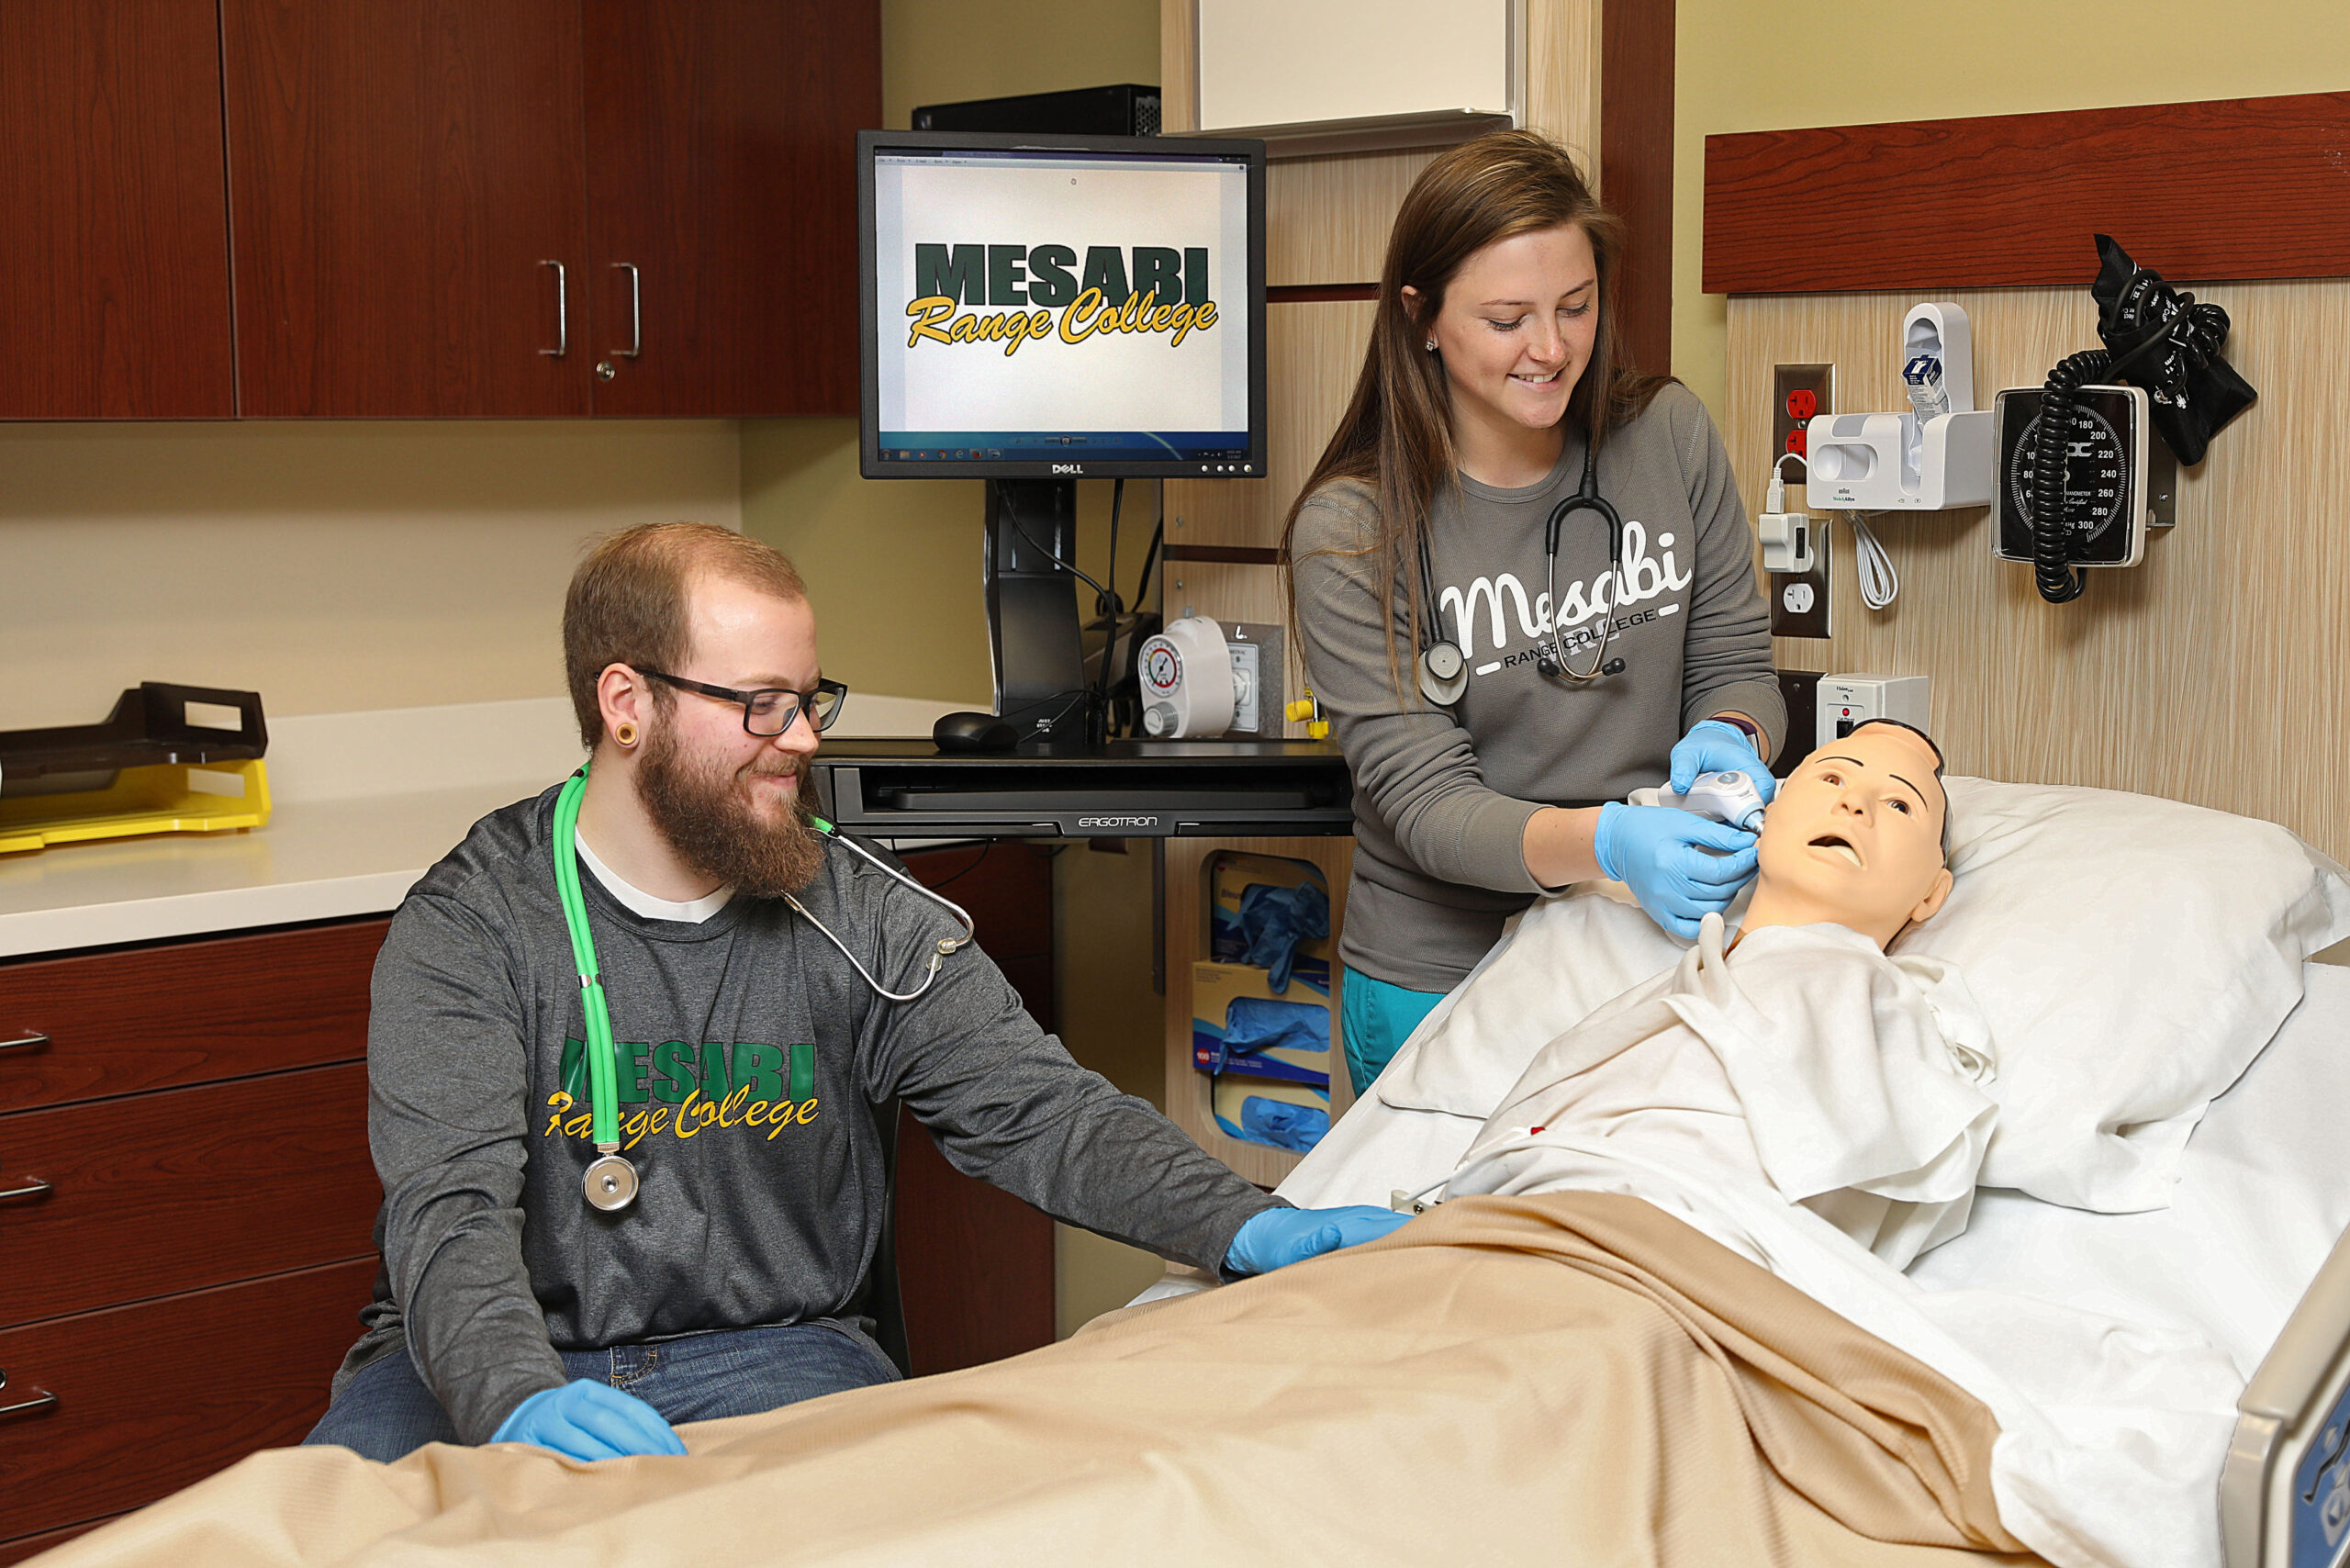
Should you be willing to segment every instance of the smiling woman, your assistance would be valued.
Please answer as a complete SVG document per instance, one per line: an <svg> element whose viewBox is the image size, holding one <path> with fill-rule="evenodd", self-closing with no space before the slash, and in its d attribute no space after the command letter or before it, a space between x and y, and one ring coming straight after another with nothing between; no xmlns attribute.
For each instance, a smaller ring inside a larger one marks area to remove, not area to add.
<svg viewBox="0 0 2350 1568"><path fill-rule="evenodd" d="M1293 615L1311 681L1355 776L1358 850L1340 953L1348 965L1342 1005L1348 1065L1360 1092L1439 996L1463 978L1539 890L1602 876L1623 879L1661 925L1694 936L1700 915L1726 905L1753 871L1747 835L1683 812L1620 804L1631 790L1667 781L1684 790L1699 772L1741 770L1766 801L1774 787L1765 763L1784 725L1743 510L1718 435L1694 396L1627 363L1616 314L1626 234L1563 150L1530 131L1478 138L1433 160L1404 199L1391 235L1370 344L1348 407L1292 510L1287 534Z"/></svg>

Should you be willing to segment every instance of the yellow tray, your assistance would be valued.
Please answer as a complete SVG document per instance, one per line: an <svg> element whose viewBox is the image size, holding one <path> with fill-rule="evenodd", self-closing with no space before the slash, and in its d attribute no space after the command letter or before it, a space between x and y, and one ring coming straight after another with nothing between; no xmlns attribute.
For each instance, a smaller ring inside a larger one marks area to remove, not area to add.
<svg viewBox="0 0 2350 1568"><path fill-rule="evenodd" d="M269 820L272 803L263 758L203 765L163 765L121 768L111 787L99 790L0 799L0 854L38 850L53 844L162 833L210 833L261 826Z"/></svg>

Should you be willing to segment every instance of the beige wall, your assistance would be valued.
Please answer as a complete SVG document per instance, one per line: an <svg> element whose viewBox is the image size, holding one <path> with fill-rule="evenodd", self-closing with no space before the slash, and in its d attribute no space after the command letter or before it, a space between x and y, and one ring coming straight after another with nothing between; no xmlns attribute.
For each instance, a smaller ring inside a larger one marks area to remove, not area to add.
<svg viewBox="0 0 2350 1568"><path fill-rule="evenodd" d="M584 536L640 521L694 518L733 526L740 519L738 431L733 422L259 422L167 424L0 424L0 729L96 722L122 689L149 678L257 689L273 715L555 695L563 690L558 625L562 594Z"/></svg>
<svg viewBox="0 0 2350 1568"><path fill-rule="evenodd" d="M1726 298L1702 294L1703 137L1714 133L2341 90L2350 55L2350 8L2334 0L2131 0L2048 6L2043 0L1975 0L1961 7L1905 6L1873 0L1677 0L1673 366L1724 423ZM2084 236L2084 286L2094 269ZM1835 39L1834 52L1813 48L1813 38Z"/></svg>

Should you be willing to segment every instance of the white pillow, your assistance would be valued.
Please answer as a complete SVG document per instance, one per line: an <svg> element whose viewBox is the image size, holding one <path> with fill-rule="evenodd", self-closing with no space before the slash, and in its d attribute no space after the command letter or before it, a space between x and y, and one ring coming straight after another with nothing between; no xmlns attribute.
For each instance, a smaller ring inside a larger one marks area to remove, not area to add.
<svg viewBox="0 0 2350 1568"><path fill-rule="evenodd" d="M2072 1206L2118 1213L2166 1206L2183 1147L2210 1101L2243 1071L2301 998L2303 959L2350 934L2350 872L2277 824L2121 791L1950 778L1954 890L1938 916L1896 941L1894 951L1950 959L1964 972L1991 1025L1998 1070L1988 1090L2002 1106L1979 1181ZM1544 1043L1603 1002L1673 964L1686 946L1654 925L1620 888L1609 883L1540 901L1519 918L1475 976L1433 1014L1379 1081L1388 1103L1483 1116Z"/></svg>

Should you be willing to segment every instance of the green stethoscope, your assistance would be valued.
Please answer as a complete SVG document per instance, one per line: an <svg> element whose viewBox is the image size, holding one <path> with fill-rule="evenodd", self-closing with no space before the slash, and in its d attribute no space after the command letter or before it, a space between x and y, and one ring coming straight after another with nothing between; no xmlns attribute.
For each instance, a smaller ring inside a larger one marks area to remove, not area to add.
<svg viewBox="0 0 2350 1568"><path fill-rule="evenodd" d="M591 1110L591 1137L599 1156L586 1169L582 1184L588 1204L609 1213L625 1208L633 1201L641 1185L635 1166L620 1152L616 1061L608 1006L580 886L576 830L588 769L585 765L563 785L556 801L551 837L556 888L579 977L582 993ZM973 941L977 929L968 913L842 835L834 824L811 815L809 822L829 840L845 846L891 878L950 912L964 927L961 935L936 941L921 983L907 993L892 992L881 985L845 943L789 893L784 900L835 946L879 998L898 1003L916 1000L936 980L945 958Z"/></svg>

